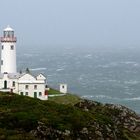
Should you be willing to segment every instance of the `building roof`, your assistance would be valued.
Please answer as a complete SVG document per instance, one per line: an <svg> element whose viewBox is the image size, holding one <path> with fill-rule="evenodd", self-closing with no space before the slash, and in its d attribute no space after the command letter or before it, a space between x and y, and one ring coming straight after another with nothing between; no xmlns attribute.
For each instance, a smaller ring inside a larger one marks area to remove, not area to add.
<svg viewBox="0 0 140 140"><path fill-rule="evenodd" d="M34 80L35 81L27 80L22 80L17 82L20 84L44 84L44 81Z"/></svg>
<svg viewBox="0 0 140 140"><path fill-rule="evenodd" d="M9 79L17 79L21 77L22 75L18 73L9 73L8 76Z"/></svg>
<svg viewBox="0 0 140 140"><path fill-rule="evenodd" d="M17 73L6 73L8 78L11 79L19 79L20 83L41 83L43 82L39 80L45 80L46 79L45 76L44 76L41 74L40 74L37 76L33 76L32 74L28 73L21 73L23 74ZM0 79L3 79L5 74L1 73L0 74ZM40 78L36 78L39 76L42 76ZM30 77L25 77L28 75Z"/></svg>
<svg viewBox="0 0 140 140"><path fill-rule="evenodd" d="M36 78L38 80L46 80L46 77L41 73L37 75Z"/></svg>
<svg viewBox="0 0 140 140"><path fill-rule="evenodd" d="M3 30L6 31L14 31L9 25Z"/></svg>

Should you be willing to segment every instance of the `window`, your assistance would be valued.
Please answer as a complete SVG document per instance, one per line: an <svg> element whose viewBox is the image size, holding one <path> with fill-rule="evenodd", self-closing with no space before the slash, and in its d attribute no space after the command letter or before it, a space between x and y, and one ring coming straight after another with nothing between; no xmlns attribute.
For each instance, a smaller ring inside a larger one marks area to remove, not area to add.
<svg viewBox="0 0 140 140"><path fill-rule="evenodd" d="M42 96L42 92L39 92L39 96Z"/></svg>
<svg viewBox="0 0 140 140"><path fill-rule="evenodd" d="M13 81L12 86L15 87L15 81Z"/></svg>
<svg viewBox="0 0 140 140"><path fill-rule="evenodd" d="M1 65L3 65L3 60L1 60Z"/></svg>
<svg viewBox="0 0 140 140"><path fill-rule="evenodd" d="M34 89L37 89L37 85L34 85Z"/></svg>
<svg viewBox="0 0 140 140"><path fill-rule="evenodd" d="M34 98L37 98L37 92L34 92Z"/></svg>
<svg viewBox="0 0 140 140"><path fill-rule="evenodd" d="M66 87L62 86L63 89Z"/></svg>
<svg viewBox="0 0 140 140"><path fill-rule="evenodd" d="M28 96L28 92L25 92L25 95Z"/></svg>
<svg viewBox="0 0 140 140"><path fill-rule="evenodd" d="M10 32L8 32L8 39L10 36Z"/></svg>
<svg viewBox="0 0 140 140"><path fill-rule="evenodd" d="M11 45L11 50L14 50L14 45Z"/></svg>
<svg viewBox="0 0 140 140"><path fill-rule="evenodd" d="M21 93L19 94L23 96L23 92L19 92Z"/></svg>
<svg viewBox="0 0 140 140"><path fill-rule="evenodd" d="M2 44L2 49L3 51L4 47Z"/></svg>
<svg viewBox="0 0 140 140"><path fill-rule="evenodd" d="M6 32L4 30L4 37L6 37Z"/></svg>
<svg viewBox="0 0 140 140"><path fill-rule="evenodd" d="M25 85L25 89L28 89L30 87L27 85Z"/></svg>

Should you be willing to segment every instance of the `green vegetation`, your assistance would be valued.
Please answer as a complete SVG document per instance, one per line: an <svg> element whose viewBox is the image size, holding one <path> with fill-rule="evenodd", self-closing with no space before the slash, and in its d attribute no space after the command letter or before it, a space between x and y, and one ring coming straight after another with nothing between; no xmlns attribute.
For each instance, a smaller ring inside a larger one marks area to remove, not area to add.
<svg viewBox="0 0 140 140"><path fill-rule="evenodd" d="M65 130L69 130L71 133L71 138L77 137L77 136L81 135L81 130L86 127L91 133L95 138L98 138L95 130L100 131L103 135L103 137L107 137L108 130L112 131L116 129L114 122L111 117L112 115L116 115L120 112L117 110L113 110L109 109L101 104L96 102L93 103L87 102L85 107L78 103L83 99L81 99L75 95L67 94L64 96L49 98L49 101L42 101L38 99L34 99L26 96L22 96L14 94L4 93L0 92L0 140L36 140L37 138L30 132L38 128L40 121L47 128L49 128L60 131L65 132ZM117 132L119 132L120 138L128 140L139 140L140 134L134 134L130 133L127 129L120 128ZM84 134L83 140L88 136ZM56 92L58 91L52 90L50 92ZM49 139L54 139L53 137Z"/></svg>
<svg viewBox="0 0 140 140"><path fill-rule="evenodd" d="M72 106L68 105L66 105L58 104L52 101L41 101L37 99L34 99L29 97L12 94L13 95L6 93L0 93L0 134L1 136L0 139L2 139L1 137L6 137L4 138L10 139L10 137L16 137L16 135L20 137L21 136L22 138L25 133L27 135L23 137L31 137L29 133L27 133L31 130L35 129L37 126L39 121L43 122L44 123L49 126L53 127L56 129L62 130L69 129L67 130L72 130L76 128L79 129L87 124L87 122L93 119L89 114L77 108L77 109Z"/></svg>
<svg viewBox="0 0 140 140"><path fill-rule="evenodd" d="M63 93L61 93L57 90L50 88L49 92L48 90L48 95L60 95L60 96L49 97L49 101L53 101L60 104L69 104L73 105L79 102L80 100L81 102L81 98L78 96L71 94L68 93L62 96L61 95Z"/></svg>
<svg viewBox="0 0 140 140"><path fill-rule="evenodd" d="M61 93L57 90L50 88L49 92L48 90L48 95L54 95L63 94Z"/></svg>
<svg viewBox="0 0 140 140"><path fill-rule="evenodd" d="M49 100L52 101L57 102L55 103L65 104L69 104L73 105L77 103L81 100L80 97L79 97L75 95L69 94L65 94L67 95L61 96L49 97Z"/></svg>

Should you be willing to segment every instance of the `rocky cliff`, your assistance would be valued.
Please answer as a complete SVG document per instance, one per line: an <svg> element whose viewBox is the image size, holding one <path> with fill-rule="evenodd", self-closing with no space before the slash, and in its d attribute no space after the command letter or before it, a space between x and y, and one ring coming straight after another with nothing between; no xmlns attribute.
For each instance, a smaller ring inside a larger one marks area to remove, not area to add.
<svg viewBox="0 0 140 140"><path fill-rule="evenodd" d="M92 101L86 100L82 100L82 101L74 105L75 107L80 109L85 112L90 112L93 118L87 124L87 125L78 130L68 130L66 129L63 131L58 130L51 127L47 127L44 123L40 122L38 122L38 127L34 130L31 131L32 135L40 139L46 139L48 138L53 140L54 139L63 140L61 139L72 140L119 140L140 139L140 116L138 115L133 111L125 107L120 105L106 104L105 105Z"/></svg>

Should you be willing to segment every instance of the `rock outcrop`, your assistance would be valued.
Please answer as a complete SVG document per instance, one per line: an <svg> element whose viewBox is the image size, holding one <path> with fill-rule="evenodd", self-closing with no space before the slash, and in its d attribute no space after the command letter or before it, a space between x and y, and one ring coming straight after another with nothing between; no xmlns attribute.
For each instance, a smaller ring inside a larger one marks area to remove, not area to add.
<svg viewBox="0 0 140 140"><path fill-rule="evenodd" d="M136 140L138 136L137 135L140 131L140 116L138 115L133 111L125 107L120 105L106 104L104 105L100 103L92 101L86 100L82 100L82 101L74 105L74 107L79 109L85 112L91 113L91 115L93 119L90 120L87 125L82 128L78 130L70 130L66 129L62 131L63 130L58 130L48 126L41 122L38 122L38 126L34 131L33 129L30 133L41 140L45 140L50 139L55 140L53 139L62 140L127 140L129 136L133 139ZM129 135L128 137L126 136Z"/></svg>

